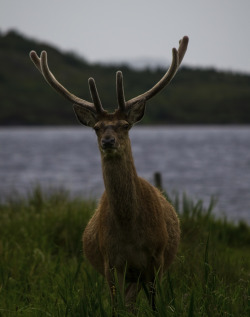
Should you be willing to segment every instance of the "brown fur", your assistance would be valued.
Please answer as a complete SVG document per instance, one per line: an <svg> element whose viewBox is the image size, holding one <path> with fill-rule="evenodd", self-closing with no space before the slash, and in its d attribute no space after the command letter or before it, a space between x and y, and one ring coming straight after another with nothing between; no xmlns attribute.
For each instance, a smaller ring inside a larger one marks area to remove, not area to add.
<svg viewBox="0 0 250 317"><path fill-rule="evenodd" d="M126 282L131 283L127 291L126 298L127 302L134 302L140 287L140 283L147 283L153 286L155 279L155 275L159 270L159 278L171 264L176 254L180 238L179 220L174 209L157 188L153 187L145 180L137 176L132 155L128 131L121 126L127 121L110 118L110 120L101 121L97 123L98 129L97 134L101 155L104 184L106 189L100 201L98 208L89 222L83 234L83 244L85 255L96 270L105 276L112 291L114 284L113 272L116 268L121 287L124 273L126 269ZM101 140L107 136L116 138L116 150L102 151ZM139 280L139 288L135 286Z"/></svg>

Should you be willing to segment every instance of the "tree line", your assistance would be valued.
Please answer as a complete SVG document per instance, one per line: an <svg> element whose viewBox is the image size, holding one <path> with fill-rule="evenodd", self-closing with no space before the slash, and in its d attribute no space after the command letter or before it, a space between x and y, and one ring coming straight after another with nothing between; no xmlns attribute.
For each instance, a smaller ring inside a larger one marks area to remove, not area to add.
<svg viewBox="0 0 250 317"><path fill-rule="evenodd" d="M58 79L69 91L86 100L91 100L87 81L89 77L94 77L104 107L112 112L116 107L115 73L119 68L123 73L126 98L129 99L151 88L164 74L166 69L153 69L135 70L127 65L113 66L98 64L91 64L81 57L72 52L62 52L53 46L27 38L13 30L5 34L0 34L0 56L1 60L0 77L0 98L1 102L0 125L4 126L19 125L72 125L77 123L73 114L70 104L49 87L30 60L28 55L31 50L35 50L40 53L43 49L47 51L49 64L52 71ZM223 72L212 69L182 67L178 72L172 83L152 100L148 102L143 124L250 124L250 75L230 72Z"/></svg>

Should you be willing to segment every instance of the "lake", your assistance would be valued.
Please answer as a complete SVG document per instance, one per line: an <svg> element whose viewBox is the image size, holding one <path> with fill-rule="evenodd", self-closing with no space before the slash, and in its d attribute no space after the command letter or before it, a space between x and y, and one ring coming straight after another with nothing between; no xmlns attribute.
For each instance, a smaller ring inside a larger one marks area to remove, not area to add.
<svg viewBox="0 0 250 317"><path fill-rule="evenodd" d="M243 219L250 223L250 126L186 126L164 127L145 127L137 126L132 129L130 133L135 164L139 175L153 183L153 176L156 171L162 173L163 186L170 195L176 191L181 194L185 192L194 199L202 199L207 205L212 195L218 199L215 211L219 216L226 215L228 219L235 221ZM0 195L1 201L14 194L27 194L35 185L39 184L46 190L57 188L64 188L70 191L71 195L98 198L104 190L100 160L95 133L91 129L83 127L21 127L19 128L0 128Z"/></svg>

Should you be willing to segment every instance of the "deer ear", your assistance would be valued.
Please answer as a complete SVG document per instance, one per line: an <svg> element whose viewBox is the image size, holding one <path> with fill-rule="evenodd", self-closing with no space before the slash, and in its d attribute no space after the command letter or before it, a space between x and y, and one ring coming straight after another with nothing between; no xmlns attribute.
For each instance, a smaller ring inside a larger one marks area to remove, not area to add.
<svg viewBox="0 0 250 317"><path fill-rule="evenodd" d="M73 109L77 118L81 124L86 125L84 126L94 127L97 121L96 114L95 112L90 110L91 109L85 108L85 107L74 104L73 107Z"/></svg>
<svg viewBox="0 0 250 317"><path fill-rule="evenodd" d="M134 106L129 107L127 114L127 121L131 124L133 124L139 121L143 118L145 110L146 100L147 99L141 99L133 105Z"/></svg>

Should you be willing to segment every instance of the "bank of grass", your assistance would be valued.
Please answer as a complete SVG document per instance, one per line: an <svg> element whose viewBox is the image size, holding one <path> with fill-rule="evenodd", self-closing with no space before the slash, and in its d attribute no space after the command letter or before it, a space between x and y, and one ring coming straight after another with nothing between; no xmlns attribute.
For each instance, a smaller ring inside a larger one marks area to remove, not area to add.
<svg viewBox="0 0 250 317"><path fill-rule="evenodd" d="M72 199L63 191L46 195L38 188L27 198L19 198L0 204L0 317L15 316L110 316L111 311L108 288L102 277L94 271L82 255L81 235L95 207L95 202L90 200ZM158 286L157 306L158 310L157 316L228 316L250 316L250 228L246 223L233 224L224 219L215 219L212 212L213 202L206 209L201 201L195 202L185 196L181 201L175 198L173 201L180 213L182 232L182 239L177 258L169 271L164 277L163 283ZM147 303L145 294L141 291L137 303L138 311L137 316L154 316ZM119 316L132 316L124 310L122 294L118 299L118 306Z"/></svg>

